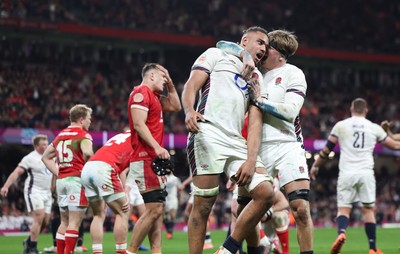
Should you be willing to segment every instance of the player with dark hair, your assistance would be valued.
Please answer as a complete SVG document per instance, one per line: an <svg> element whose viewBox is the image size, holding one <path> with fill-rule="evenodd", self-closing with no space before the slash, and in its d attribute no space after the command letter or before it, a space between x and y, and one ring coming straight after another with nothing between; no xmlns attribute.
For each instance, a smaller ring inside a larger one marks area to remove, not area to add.
<svg viewBox="0 0 400 254"><path fill-rule="evenodd" d="M91 117L92 109L83 104L77 104L70 109L69 116L71 124L59 133L50 145L48 146L43 155L42 160L50 171L57 177L56 186L58 200L58 204L60 209L61 223L57 231L56 239L57 243L57 254L73 253L79 236L79 228L88 206L88 202L83 189L80 178L82 169L86 161L93 155L92 138L88 132L91 122Z"/></svg>
<svg viewBox="0 0 400 254"><path fill-rule="evenodd" d="M258 111L257 107L249 105L250 101L246 82L240 74L242 63L239 58L225 53L221 50L216 48L210 48L199 56L193 65L190 76L184 87L182 95L182 101L186 116L185 123L189 133L187 148L188 160L193 177L193 184L194 202L188 225L189 245L189 253L194 254L202 253L205 234L208 217L219 192L220 174L224 172L232 181L239 185L239 193L240 203L243 210L238 216L236 228L217 253L236 253L244 239L247 238L248 248L248 253L259 253L259 236L256 227L266 210L270 208L274 199L272 184L272 178L267 176L265 168L258 155L259 144L261 133L261 119L253 119L254 111ZM250 27L244 33L241 39L241 45L247 49L243 57L253 59L256 63L264 56L268 42L267 31L260 27ZM241 133L243 126L245 115L249 110L249 136L247 144ZM196 111L194 107L197 92L199 97ZM261 73L255 71L253 75L261 78Z"/></svg>
<svg viewBox="0 0 400 254"><path fill-rule="evenodd" d="M145 203L146 209L135 225L127 253L137 253L144 238L148 235L153 253L161 253L161 233L162 229L164 205L166 193L165 188L165 176L159 176L152 171L151 164L155 158L166 159L170 159L170 154L163 146L164 123L163 122L163 111L181 111L181 106L177 92L167 70L159 64L155 63L147 63L142 70L142 83L134 88L129 97L128 108L131 133L131 140L133 151L130 161L130 169L127 181L128 184L136 183L143 197ZM167 96L160 96L165 88L169 91Z"/></svg>
<svg viewBox="0 0 400 254"><path fill-rule="evenodd" d="M337 218L338 236L331 249L331 254L338 254L346 240L346 230L348 226L353 203L360 201L362 204L362 212L364 216L365 226L365 230L369 244L369 254L382 254L382 251L376 247L376 220L374 212L376 197L376 182L374 174L374 164L373 151L377 142L391 149L400 150L400 142L394 140L386 134L383 128L377 124L373 123L366 118L368 111L367 103L363 98L358 98L352 101L350 109L351 113L351 117L336 123L332 129L330 135L326 144L320 152L318 157L312 166L310 173L312 179L316 179L319 169L335 146L340 143L339 175L337 183L337 199L338 213Z"/></svg>
<svg viewBox="0 0 400 254"><path fill-rule="evenodd" d="M33 218L33 223L30 234L27 240L24 241L24 254L34 254L39 253L37 249L37 240L42 229L47 225L49 221L52 203L51 187L52 175L41 160L41 158L45 150L48 146L48 139L46 135L41 134L33 136L32 141L34 151L23 157L21 161L15 169L10 175L2 188L0 192L1 196L7 197L10 186L22 175L26 172L28 176L25 180L24 195L27 209Z"/></svg>

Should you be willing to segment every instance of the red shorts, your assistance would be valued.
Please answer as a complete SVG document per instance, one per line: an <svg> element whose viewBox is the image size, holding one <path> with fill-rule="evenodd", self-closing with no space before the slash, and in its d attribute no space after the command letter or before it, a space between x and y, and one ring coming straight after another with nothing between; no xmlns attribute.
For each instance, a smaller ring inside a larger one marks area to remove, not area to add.
<svg viewBox="0 0 400 254"><path fill-rule="evenodd" d="M127 183L131 184L136 183L141 193L146 192L157 189L165 189L166 183L166 176L159 176L154 173L151 167L152 160L145 160L143 161L136 161L130 163L130 168L129 173L127 179Z"/></svg>

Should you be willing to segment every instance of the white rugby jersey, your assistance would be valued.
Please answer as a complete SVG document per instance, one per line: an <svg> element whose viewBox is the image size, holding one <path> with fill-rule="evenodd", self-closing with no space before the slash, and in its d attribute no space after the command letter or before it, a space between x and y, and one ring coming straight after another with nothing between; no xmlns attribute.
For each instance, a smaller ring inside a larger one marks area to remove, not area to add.
<svg viewBox="0 0 400 254"><path fill-rule="evenodd" d="M261 96L266 97L269 101L279 103L285 103L285 95L289 93L295 93L299 95L297 98L300 100L304 100L306 94L307 86L305 76L302 70L295 66L290 64L285 64L284 66L267 72L264 76L264 86L261 87ZM285 141L296 141L303 144L303 138L300 123L300 108L298 114L293 122L289 122L278 118L266 112L263 113L263 127L262 142Z"/></svg>
<svg viewBox="0 0 400 254"><path fill-rule="evenodd" d="M241 132L243 127L245 114L247 111L249 103L249 96L246 82L241 78L240 71L243 65L242 61L238 58L228 54L217 48L210 48L201 55L192 66L192 70L202 70L209 74L209 79L199 91L199 99L197 105L197 111L201 113L207 121L219 127L230 136L235 136L242 137ZM260 84L262 84L262 77L260 71L255 70L255 74L258 74Z"/></svg>
<svg viewBox="0 0 400 254"><path fill-rule="evenodd" d="M335 124L330 134L337 137L340 145L339 174L344 174L349 173L353 174L359 172L373 171L374 164L373 153L374 148L377 142L383 142L387 136L386 132L377 124L373 123L364 117L357 116L353 116Z"/></svg>
<svg viewBox="0 0 400 254"><path fill-rule="evenodd" d="M35 150L30 153L24 157L18 165L20 167L24 169L27 173L27 177L25 183L24 191L50 191L51 187L52 173L46 168L45 164L41 161L42 155Z"/></svg>
<svg viewBox="0 0 400 254"><path fill-rule="evenodd" d="M181 183L180 179L174 175L172 174L165 176L167 177L166 190L168 194L166 198L166 203L169 200L177 199L178 197L178 188Z"/></svg>

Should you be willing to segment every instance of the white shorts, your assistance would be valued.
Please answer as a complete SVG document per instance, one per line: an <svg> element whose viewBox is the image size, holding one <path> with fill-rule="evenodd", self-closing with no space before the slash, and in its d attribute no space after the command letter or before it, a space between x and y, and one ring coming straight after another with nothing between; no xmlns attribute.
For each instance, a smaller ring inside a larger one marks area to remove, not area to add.
<svg viewBox="0 0 400 254"><path fill-rule="evenodd" d="M130 205L134 207L138 206L145 203L144 202L142 195L140 194L139 189L136 183L134 182L129 184L130 188L131 188L129 194L129 201Z"/></svg>
<svg viewBox="0 0 400 254"><path fill-rule="evenodd" d="M130 169L127 178L126 182L130 184L136 183L141 193L159 189L165 189L166 185L166 181L167 181L165 176L159 176L154 173L151 167L152 160L146 160L140 161L130 162Z"/></svg>
<svg viewBox="0 0 400 254"><path fill-rule="evenodd" d="M81 177L81 181L83 188L84 186L86 196L91 200L97 200L103 198L108 202L115 200L124 196L124 190L119 176L116 171L112 166L107 163L100 161L88 161L84 166L82 170Z"/></svg>
<svg viewBox="0 0 400 254"><path fill-rule="evenodd" d="M229 136L219 128L209 123L199 123L200 127L200 132L196 134L192 134L188 136L188 142L187 149L189 165L192 172L193 176L200 175L220 174L223 172L230 178L235 175L239 168L247 159L247 147L246 140L242 137L231 137ZM256 167L266 168L262 162L260 157L257 157ZM264 180L270 180L267 176ZM249 185L255 187L254 183ZM250 192L252 189L247 188Z"/></svg>
<svg viewBox="0 0 400 254"><path fill-rule="evenodd" d="M60 208L71 207L88 207L88 202L86 197L81 183L81 179L78 177L73 176L57 179L56 183L56 187L58 199L58 204Z"/></svg>
<svg viewBox="0 0 400 254"><path fill-rule="evenodd" d="M296 180L303 179L309 180L309 173L304 150L299 142L273 142L269 143L261 143L260 154L262 160L266 166L268 173L273 177L278 176L280 187L282 187L288 183Z"/></svg>
<svg viewBox="0 0 400 254"><path fill-rule="evenodd" d="M165 212L168 212L175 209L176 211L178 208L178 203L179 205L178 198L176 197L168 198L168 196L166 197L165 206Z"/></svg>
<svg viewBox="0 0 400 254"><path fill-rule="evenodd" d="M194 198L193 187L193 183L190 183L190 190L191 188L190 195L188 201L189 204L193 204L194 202Z"/></svg>
<svg viewBox="0 0 400 254"><path fill-rule="evenodd" d="M374 206L376 198L376 182L374 174L367 173L369 174L345 174L347 175L340 174L338 179L337 186L337 203L338 207L352 207L352 203L360 201L367 206Z"/></svg>
<svg viewBox="0 0 400 254"><path fill-rule="evenodd" d="M24 192L24 196L28 212L36 211L37 210L44 209L45 213L49 214L51 213L52 199L52 195L50 191L44 192L46 191L37 191L33 190L31 191L25 190Z"/></svg>

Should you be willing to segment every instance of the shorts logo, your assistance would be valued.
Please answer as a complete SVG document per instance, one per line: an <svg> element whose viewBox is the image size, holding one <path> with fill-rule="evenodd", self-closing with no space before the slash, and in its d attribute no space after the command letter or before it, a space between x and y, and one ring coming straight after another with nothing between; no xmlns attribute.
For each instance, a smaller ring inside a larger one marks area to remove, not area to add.
<svg viewBox="0 0 400 254"><path fill-rule="evenodd" d="M209 165L205 164L204 164L200 167L204 170L208 170Z"/></svg>
<svg viewBox="0 0 400 254"><path fill-rule="evenodd" d="M104 190L107 190L108 188L109 187L105 184L103 184L101 188Z"/></svg>
<svg viewBox="0 0 400 254"><path fill-rule="evenodd" d="M280 85L282 80L282 79L283 78L280 77L276 78L275 83L275 85Z"/></svg>
<svg viewBox="0 0 400 254"><path fill-rule="evenodd" d="M70 195L69 199L72 201L73 201L77 198L73 195Z"/></svg>
<svg viewBox="0 0 400 254"><path fill-rule="evenodd" d="M300 166L299 169L300 173L304 173L305 170L303 166Z"/></svg>

